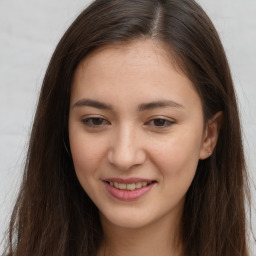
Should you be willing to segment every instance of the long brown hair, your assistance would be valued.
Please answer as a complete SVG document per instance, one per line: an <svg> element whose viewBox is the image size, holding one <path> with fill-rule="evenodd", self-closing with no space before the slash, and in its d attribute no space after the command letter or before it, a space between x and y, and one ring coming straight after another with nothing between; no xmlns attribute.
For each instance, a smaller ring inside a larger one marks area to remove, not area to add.
<svg viewBox="0 0 256 256"><path fill-rule="evenodd" d="M218 141L212 156L199 162L195 177L187 193L183 217L182 236L185 255L210 256L248 256L246 238L245 197L247 193L247 179L236 99L228 63L221 43L217 33L209 18L197 3L191 0L96 0L79 15L61 39L52 57L45 75L39 99L30 140L22 187L11 220L9 235L9 244L5 255L31 256L70 255L95 255L99 243L103 237L97 209L80 185L76 177L70 152L67 126L69 110L70 90L73 74L80 61L97 48L109 44L120 43L142 38L161 41L176 59L178 64L194 84L202 100L205 121L219 111L224 113Z"/></svg>

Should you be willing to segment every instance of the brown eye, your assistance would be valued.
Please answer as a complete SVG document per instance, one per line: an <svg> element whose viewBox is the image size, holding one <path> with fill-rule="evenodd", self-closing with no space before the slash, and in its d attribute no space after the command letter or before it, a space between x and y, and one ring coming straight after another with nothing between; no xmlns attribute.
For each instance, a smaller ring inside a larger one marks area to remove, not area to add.
<svg viewBox="0 0 256 256"><path fill-rule="evenodd" d="M98 127L106 125L110 124L109 123L109 122L103 118L97 117L92 117L84 119L81 121L86 125L92 127Z"/></svg>
<svg viewBox="0 0 256 256"><path fill-rule="evenodd" d="M158 118L157 119L153 119L148 122L148 124L156 127L167 127L175 123L171 121L166 119Z"/></svg>

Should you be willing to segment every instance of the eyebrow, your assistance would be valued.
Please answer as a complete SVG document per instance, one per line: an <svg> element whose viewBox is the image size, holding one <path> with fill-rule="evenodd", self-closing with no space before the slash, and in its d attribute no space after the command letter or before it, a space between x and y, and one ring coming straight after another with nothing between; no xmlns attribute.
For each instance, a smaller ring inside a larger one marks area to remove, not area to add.
<svg viewBox="0 0 256 256"><path fill-rule="evenodd" d="M140 111L144 111L153 109L158 108L163 108L167 107L176 108L184 108L184 106L178 103L171 100L159 100L161 101L157 101L146 103L141 104L138 106L138 110Z"/></svg>
<svg viewBox="0 0 256 256"><path fill-rule="evenodd" d="M178 103L171 100L158 100L160 101L155 101L147 103L143 103L138 106L138 111L144 111L153 109L158 108L163 108L167 107L176 108L184 108L184 106ZM113 110L113 107L109 104L101 102L96 100L88 99L82 99L78 101L73 105L73 109L75 107L82 107L87 106L105 110Z"/></svg>
<svg viewBox="0 0 256 256"><path fill-rule="evenodd" d="M88 106L100 109L108 110L112 110L114 108L109 104L107 104L99 101L88 99L82 99L78 101L73 105L73 109L75 107L81 107Z"/></svg>

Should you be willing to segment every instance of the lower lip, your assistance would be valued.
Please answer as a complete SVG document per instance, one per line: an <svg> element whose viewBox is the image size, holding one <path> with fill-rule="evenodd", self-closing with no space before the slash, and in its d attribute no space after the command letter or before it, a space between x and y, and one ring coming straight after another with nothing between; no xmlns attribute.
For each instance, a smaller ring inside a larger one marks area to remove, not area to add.
<svg viewBox="0 0 256 256"><path fill-rule="evenodd" d="M112 186L106 182L104 182L105 185L109 193L114 197L120 200L127 201L135 200L141 197L151 190L151 188L156 184L154 183L153 183L147 186L143 187L139 189L133 190L120 190Z"/></svg>

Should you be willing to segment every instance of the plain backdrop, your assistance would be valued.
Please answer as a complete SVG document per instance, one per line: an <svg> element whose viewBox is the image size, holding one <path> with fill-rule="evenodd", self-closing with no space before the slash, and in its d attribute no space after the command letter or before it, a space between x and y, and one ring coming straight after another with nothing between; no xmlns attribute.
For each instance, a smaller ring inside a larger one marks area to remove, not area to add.
<svg viewBox="0 0 256 256"><path fill-rule="evenodd" d="M10 216L14 201L18 191L23 169L28 140L38 95L44 73L52 53L58 41L63 33L79 13L91 1L73 0L0 0L0 240L3 238ZM252 209L252 228L256 234L255 200L256 196L255 188L256 180L255 170L256 140L256 23L256 0L200 0L199 2L210 16L220 35L229 60L238 98L243 129L245 150L250 174L253 204ZM256 247L255 241L251 238L251 246L254 251ZM256 255L255 251L251 255Z"/></svg>

